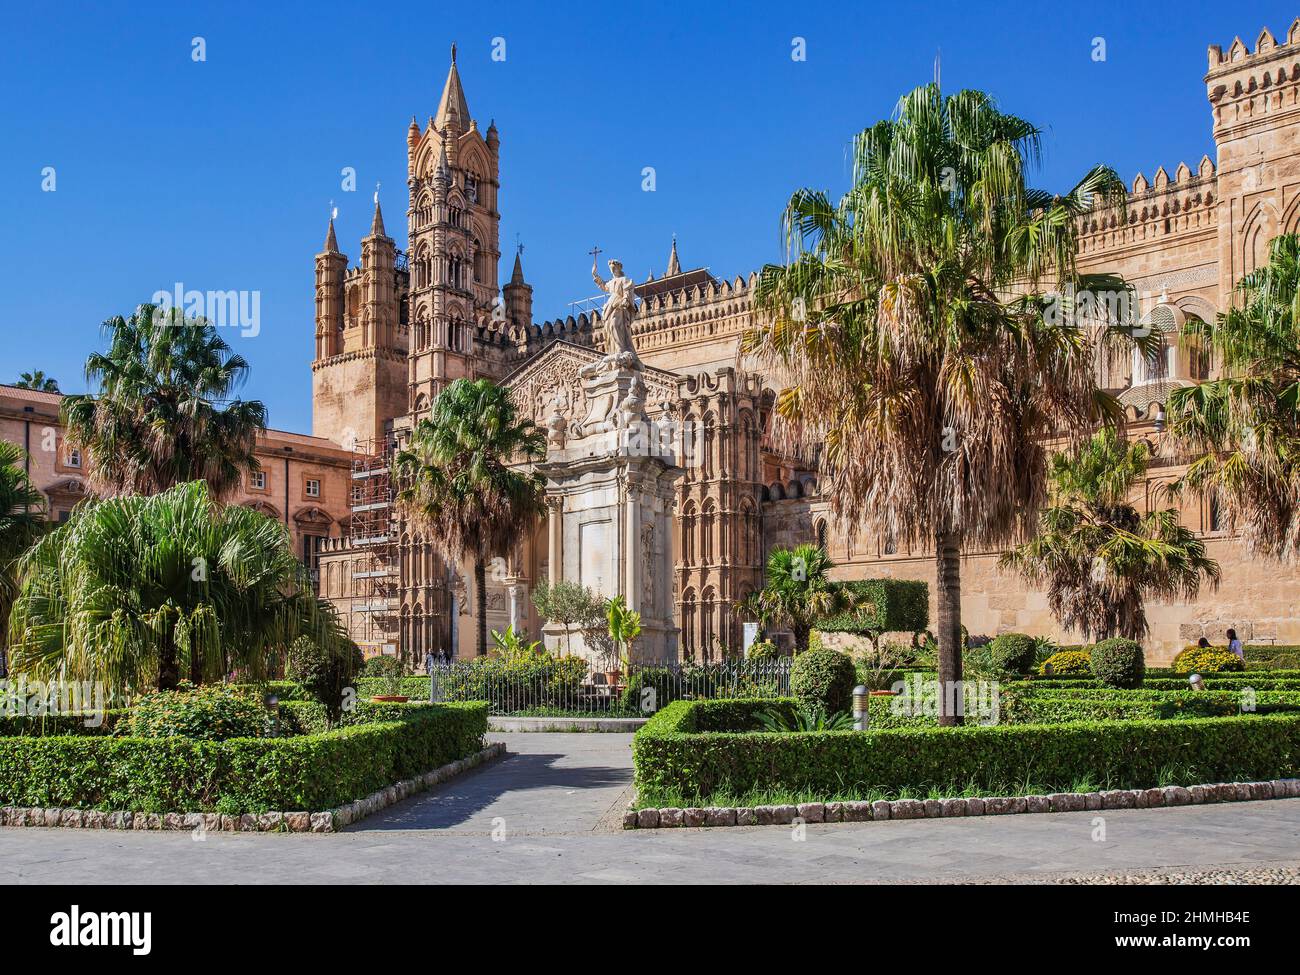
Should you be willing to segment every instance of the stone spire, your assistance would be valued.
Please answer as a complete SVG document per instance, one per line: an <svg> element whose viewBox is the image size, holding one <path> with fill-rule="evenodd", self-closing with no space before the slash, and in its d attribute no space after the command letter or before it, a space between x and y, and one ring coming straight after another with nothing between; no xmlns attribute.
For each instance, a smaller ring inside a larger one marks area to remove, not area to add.
<svg viewBox="0 0 1300 975"><path fill-rule="evenodd" d="M324 249L324 253L339 253L337 242L333 217L331 216L328 227L327 236Z"/></svg>
<svg viewBox="0 0 1300 975"><path fill-rule="evenodd" d="M375 211L372 221L371 236L386 236L380 204L378 198L378 192L375 195Z"/></svg>
<svg viewBox="0 0 1300 975"><path fill-rule="evenodd" d="M440 129L449 121L453 130L458 134L462 133L467 127L470 117L460 77L456 65L456 49L453 43L451 50L451 64L435 119L436 125Z"/></svg>
<svg viewBox="0 0 1300 975"><path fill-rule="evenodd" d="M673 236L672 243L668 265L665 277L670 277L681 273L680 263L679 261L675 233Z"/></svg>
<svg viewBox="0 0 1300 975"><path fill-rule="evenodd" d="M524 284L525 282L521 261L522 247L520 247L516 254L510 284Z"/></svg>

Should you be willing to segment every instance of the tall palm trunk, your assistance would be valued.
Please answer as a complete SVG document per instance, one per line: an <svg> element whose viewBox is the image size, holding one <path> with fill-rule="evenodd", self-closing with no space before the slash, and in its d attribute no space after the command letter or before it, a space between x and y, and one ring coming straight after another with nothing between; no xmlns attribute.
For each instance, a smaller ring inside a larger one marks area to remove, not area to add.
<svg viewBox="0 0 1300 975"><path fill-rule="evenodd" d="M477 558L475 562L474 574L475 582L477 611L476 628L476 652L478 656L485 656L487 652L487 618L486 589L486 566L483 559Z"/></svg>
<svg viewBox="0 0 1300 975"><path fill-rule="evenodd" d="M936 537L936 583L939 695L939 724L944 727L962 724L961 709L962 652L960 592L960 536L954 532L939 532Z"/></svg>

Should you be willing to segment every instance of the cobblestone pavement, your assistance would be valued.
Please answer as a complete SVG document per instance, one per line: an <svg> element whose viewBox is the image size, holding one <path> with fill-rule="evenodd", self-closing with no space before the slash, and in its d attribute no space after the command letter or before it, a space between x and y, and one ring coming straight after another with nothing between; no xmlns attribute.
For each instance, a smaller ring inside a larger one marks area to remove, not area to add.
<svg viewBox="0 0 1300 975"><path fill-rule="evenodd" d="M1300 799L1105 812L1105 840L1097 841L1097 812L807 826L802 834L786 827L622 831L616 826L631 793L630 734L517 734L492 736L508 742L511 755L436 789L423 793L335 835L285 834L209 834L201 843L185 833L0 828L0 883L137 883L491 883L996 883L1296 883L1300 876Z"/></svg>

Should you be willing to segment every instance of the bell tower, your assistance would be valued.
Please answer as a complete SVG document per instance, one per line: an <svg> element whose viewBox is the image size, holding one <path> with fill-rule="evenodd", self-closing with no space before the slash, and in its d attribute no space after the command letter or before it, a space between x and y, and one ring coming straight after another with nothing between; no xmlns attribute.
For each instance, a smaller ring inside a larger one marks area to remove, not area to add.
<svg viewBox="0 0 1300 975"><path fill-rule="evenodd" d="M386 235L377 193L370 233L361 240L361 266L348 268L348 258L339 251L332 218L329 226L324 250L316 256L316 308L315 357L312 364L313 390L313 434L349 448L359 442L382 438L394 418L406 413L408 336L402 311L406 273L396 267L396 243Z"/></svg>
<svg viewBox="0 0 1300 975"><path fill-rule="evenodd" d="M483 135L470 115L452 45L451 63L436 114L423 129L413 117L408 133L410 300L409 410L417 419L426 414L435 396L455 378L493 375L497 368L479 347L480 329L491 328L494 306L501 301L498 281L499 245L499 134L493 123Z"/></svg>

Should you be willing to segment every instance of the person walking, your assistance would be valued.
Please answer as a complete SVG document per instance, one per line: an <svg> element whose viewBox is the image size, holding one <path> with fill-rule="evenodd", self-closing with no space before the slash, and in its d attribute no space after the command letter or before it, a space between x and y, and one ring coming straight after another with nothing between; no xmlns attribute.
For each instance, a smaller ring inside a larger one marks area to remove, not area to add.
<svg viewBox="0 0 1300 975"><path fill-rule="evenodd" d="M1228 640L1228 649L1244 661L1245 657L1243 644L1238 638L1235 629L1230 628L1225 632Z"/></svg>

